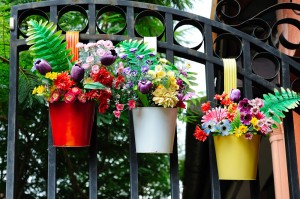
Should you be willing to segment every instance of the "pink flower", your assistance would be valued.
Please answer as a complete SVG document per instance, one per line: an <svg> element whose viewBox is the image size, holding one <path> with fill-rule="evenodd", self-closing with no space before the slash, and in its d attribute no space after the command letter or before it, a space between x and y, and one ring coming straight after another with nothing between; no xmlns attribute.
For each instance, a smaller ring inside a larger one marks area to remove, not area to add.
<svg viewBox="0 0 300 199"><path fill-rule="evenodd" d="M53 92L50 98L49 102L52 103L59 100L60 96L59 92L55 91L56 92Z"/></svg>
<svg viewBox="0 0 300 199"><path fill-rule="evenodd" d="M87 69L91 66L87 63L83 63L85 64L82 64L82 68L85 69Z"/></svg>
<svg viewBox="0 0 300 199"><path fill-rule="evenodd" d="M207 122L212 120L216 120L214 121L219 122L223 120L224 119L226 119L228 113L227 109L222 108L218 107L216 108L211 109L213 110L208 110L204 116L202 118L201 122Z"/></svg>
<svg viewBox="0 0 300 199"><path fill-rule="evenodd" d="M113 110L113 113L116 118L120 118L121 112L119 110L115 110L114 112Z"/></svg>
<svg viewBox="0 0 300 199"><path fill-rule="evenodd" d="M101 48L96 51L96 52L98 56L102 57L105 53L106 51L103 49Z"/></svg>
<svg viewBox="0 0 300 199"><path fill-rule="evenodd" d="M129 100L128 104L129 108L129 110L133 110L131 109L135 108L136 104L136 101L134 100Z"/></svg>
<svg viewBox="0 0 300 199"><path fill-rule="evenodd" d="M99 71L99 66L97 65L93 65L92 68L92 73L97 74Z"/></svg>
<svg viewBox="0 0 300 199"><path fill-rule="evenodd" d="M109 40L107 40L103 42L103 44L106 48L110 49L109 50L114 48L113 43Z"/></svg>
<svg viewBox="0 0 300 199"><path fill-rule="evenodd" d="M80 88L78 87L73 87L72 89L71 87L71 92L76 96L80 94L82 92Z"/></svg>
<svg viewBox="0 0 300 199"><path fill-rule="evenodd" d="M78 101L82 102L80 103L85 103L86 101L86 95L84 93L80 93L77 97Z"/></svg>
<svg viewBox="0 0 300 199"><path fill-rule="evenodd" d="M253 136L253 134L249 132L244 135L245 139L250 140L252 140Z"/></svg>
<svg viewBox="0 0 300 199"><path fill-rule="evenodd" d="M95 62L94 61L94 57L92 56L90 56L86 58L86 62L89 63Z"/></svg>
<svg viewBox="0 0 300 199"><path fill-rule="evenodd" d="M122 111L124 109L124 105L122 104L116 104L116 107L118 111Z"/></svg>
<svg viewBox="0 0 300 199"><path fill-rule="evenodd" d="M101 40L97 41L97 44L100 45L104 45L104 40Z"/></svg>
<svg viewBox="0 0 300 199"><path fill-rule="evenodd" d="M64 101L67 103L71 103L75 101L76 99L75 95L71 92L67 92L64 97Z"/></svg>
<svg viewBox="0 0 300 199"><path fill-rule="evenodd" d="M76 44L76 48L84 48L85 46L85 44L84 44L80 42Z"/></svg>
<svg viewBox="0 0 300 199"><path fill-rule="evenodd" d="M87 46L87 48L91 48L96 46L98 44L94 43L88 43Z"/></svg>

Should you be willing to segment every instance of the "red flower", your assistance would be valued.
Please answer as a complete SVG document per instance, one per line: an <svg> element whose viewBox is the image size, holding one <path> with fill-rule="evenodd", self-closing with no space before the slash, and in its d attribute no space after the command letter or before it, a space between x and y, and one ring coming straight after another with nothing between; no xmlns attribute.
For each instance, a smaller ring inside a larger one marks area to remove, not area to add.
<svg viewBox="0 0 300 199"><path fill-rule="evenodd" d="M112 83L114 78L109 71L105 70L107 69L103 67L101 67L97 73L92 73L91 76L93 80L93 81L98 82L99 82L104 85L110 87L112 87Z"/></svg>
<svg viewBox="0 0 300 199"><path fill-rule="evenodd" d="M124 83L125 81L125 77L121 75L118 75L118 76L115 81L115 88L118 88L120 84Z"/></svg>
<svg viewBox="0 0 300 199"><path fill-rule="evenodd" d="M201 106L202 113L203 112L205 112L211 109L210 102L206 102L205 104L204 102Z"/></svg>
<svg viewBox="0 0 300 199"><path fill-rule="evenodd" d="M70 77L67 72L63 72L60 74L58 74L57 79L54 80L54 85L55 85L57 89L65 90L66 91L70 89L75 83Z"/></svg>
<svg viewBox="0 0 300 199"><path fill-rule="evenodd" d="M186 106L182 100L181 100L177 102L176 107L182 108L185 109L186 107Z"/></svg>
<svg viewBox="0 0 300 199"><path fill-rule="evenodd" d="M216 94L214 98L214 99L218 100L222 100L225 99L228 94L224 92L223 93L222 95Z"/></svg>
<svg viewBox="0 0 300 199"><path fill-rule="evenodd" d="M193 135L194 135L194 137L198 140L203 142L207 139L208 135L209 134L207 134L198 126L196 126L196 128Z"/></svg>
<svg viewBox="0 0 300 199"><path fill-rule="evenodd" d="M223 105L228 106L233 103L232 102L229 98L225 97L227 98L222 99L220 103Z"/></svg>
<svg viewBox="0 0 300 199"><path fill-rule="evenodd" d="M81 94L82 90L78 87L72 87L71 90L72 93L76 96L80 94Z"/></svg>
<svg viewBox="0 0 300 199"><path fill-rule="evenodd" d="M124 105L122 104L116 104L116 107L118 111L122 111L124 109Z"/></svg>
<svg viewBox="0 0 300 199"><path fill-rule="evenodd" d="M60 99L60 95L59 92L55 91L51 94L51 96L49 102L52 103L59 100Z"/></svg>
<svg viewBox="0 0 300 199"><path fill-rule="evenodd" d="M115 110L114 112L113 110L113 113L116 118L120 118L121 112L119 110Z"/></svg>
<svg viewBox="0 0 300 199"><path fill-rule="evenodd" d="M86 101L86 95L84 93L80 93L77 97L78 101L82 102L80 103L85 103Z"/></svg>

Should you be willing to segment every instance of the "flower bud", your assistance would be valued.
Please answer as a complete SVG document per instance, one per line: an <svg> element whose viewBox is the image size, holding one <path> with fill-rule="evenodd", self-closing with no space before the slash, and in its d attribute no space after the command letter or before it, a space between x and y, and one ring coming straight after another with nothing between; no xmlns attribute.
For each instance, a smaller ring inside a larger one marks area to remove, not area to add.
<svg viewBox="0 0 300 199"><path fill-rule="evenodd" d="M84 69L82 68L78 65L74 65L71 70L71 77L75 82L79 82L83 79L84 75Z"/></svg>
<svg viewBox="0 0 300 199"><path fill-rule="evenodd" d="M106 52L101 58L100 60L103 65L108 66L114 63L117 57L117 52L116 54L115 50L110 50L110 52Z"/></svg>
<svg viewBox="0 0 300 199"><path fill-rule="evenodd" d="M52 69L48 62L42 59L37 59L34 63L33 69L36 69L40 74L44 75L48 72L51 72Z"/></svg>
<svg viewBox="0 0 300 199"><path fill-rule="evenodd" d="M237 102L240 98L241 97L241 93L239 89L232 89L230 93L230 100Z"/></svg>
<svg viewBox="0 0 300 199"><path fill-rule="evenodd" d="M140 81L138 84L138 88L141 93L145 94L149 93L152 87L152 82L144 80Z"/></svg>

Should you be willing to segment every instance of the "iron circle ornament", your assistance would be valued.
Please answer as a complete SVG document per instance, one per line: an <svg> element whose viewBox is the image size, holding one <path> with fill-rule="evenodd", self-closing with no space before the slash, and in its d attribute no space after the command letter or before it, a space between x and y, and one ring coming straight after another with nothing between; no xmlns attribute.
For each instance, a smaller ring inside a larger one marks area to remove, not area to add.
<svg viewBox="0 0 300 199"><path fill-rule="evenodd" d="M292 81L291 85L291 89L296 92L300 92L300 77L296 78L296 79Z"/></svg>
<svg viewBox="0 0 300 199"><path fill-rule="evenodd" d="M221 40L226 40L227 42L231 41L232 42L236 45L236 49L234 49L234 45L231 45L231 49L235 51L236 53L236 55L231 55L228 57L221 57L215 50L216 48L213 49L214 53L214 55L221 59L222 58L233 58L237 60L241 55L243 50L242 49L242 41L236 36L230 33L221 33L223 34L219 34L214 41L214 44L219 44L217 43L223 41Z"/></svg>
<svg viewBox="0 0 300 199"><path fill-rule="evenodd" d="M121 30L117 32L113 33L110 34L117 34L122 35L125 31L127 26L126 21L126 15L123 9L117 6L108 5L110 6L106 6L100 9L97 14L96 19L97 20L96 25L97 29L100 34L107 34L107 32L105 32L99 27L100 23L99 25L98 21L103 14L107 12L113 12L111 11L121 14L121 16L125 19L125 23L124 27L121 27Z"/></svg>
<svg viewBox="0 0 300 199"><path fill-rule="evenodd" d="M280 63L276 56L275 56L270 53L266 52L259 52L261 53L257 53L253 56L251 66L253 73L254 73L264 79L271 81L276 77L277 77L280 69Z"/></svg>
<svg viewBox="0 0 300 199"><path fill-rule="evenodd" d="M59 21L63 15L71 11L80 12L78 13L82 14L87 20L88 18L87 11L82 7L78 5L66 5L68 6L64 6L58 13L58 26L60 30L64 33L67 31L62 28L59 22ZM77 30L81 33L83 33L87 32L88 28L88 19L87 21L87 22L85 26L80 30Z"/></svg>
<svg viewBox="0 0 300 199"><path fill-rule="evenodd" d="M143 36L139 33L138 32L136 28L137 23L144 17L150 16L148 17L154 17L158 19L163 25L163 30L160 34L156 36L159 41L164 35L166 29L165 24L165 20L164 18L159 12L151 10L145 10L141 12L135 17L134 28L135 35L139 37L145 37Z"/></svg>
<svg viewBox="0 0 300 199"><path fill-rule="evenodd" d="M185 19L180 21L175 25L173 33L175 34L176 30L180 27L186 25L190 25L198 29L202 35L202 41L201 39L200 43L193 47L190 47L190 49L197 50L202 46L204 39L203 34L204 36L203 31L203 27L198 21L191 19ZM178 45L182 45L178 43L174 35L174 41L173 42Z"/></svg>
<svg viewBox="0 0 300 199"><path fill-rule="evenodd" d="M27 9L29 10L25 10L22 14L21 13L18 19L18 29L20 34L25 38L27 37L26 32L21 29L21 26L23 22L27 18L31 16L35 16L35 15L39 16L43 18L45 18L46 21L49 21L49 18L47 14L43 11L39 9Z"/></svg>

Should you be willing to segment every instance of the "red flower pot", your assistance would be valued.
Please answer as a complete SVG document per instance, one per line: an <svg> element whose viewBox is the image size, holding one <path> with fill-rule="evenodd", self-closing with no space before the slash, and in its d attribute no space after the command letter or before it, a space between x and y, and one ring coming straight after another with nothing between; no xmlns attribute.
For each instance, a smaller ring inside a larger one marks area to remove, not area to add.
<svg viewBox="0 0 300 199"><path fill-rule="evenodd" d="M89 102L83 103L76 101L72 103L59 102L51 103L50 102L49 107L52 131L53 141L53 145L57 147L84 147L90 145L90 141L92 129L93 122L94 118L95 106L94 102Z"/></svg>

